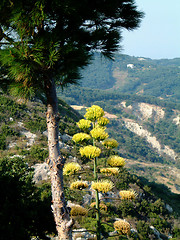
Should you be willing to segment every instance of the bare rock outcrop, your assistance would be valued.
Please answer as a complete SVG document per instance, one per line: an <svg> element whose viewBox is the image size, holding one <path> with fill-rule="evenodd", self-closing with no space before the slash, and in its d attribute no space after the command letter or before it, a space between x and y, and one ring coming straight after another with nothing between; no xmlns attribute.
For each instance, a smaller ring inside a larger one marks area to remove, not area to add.
<svg viewBox="0 0 180 240"><path fill-rule="evenodd" d="M131 105L127 106L126 105L126 101L124 101L120 104L125 108L130 109L133 113L135 115L141 120L146 121L150 118L151 118L156 122L160 121L159 120L164 118L165 112L162 107L156 105L140 102L141 103L136 103L136 102Z"/></svg>
<svg viewBox="0 0 180 240"><path fill-rule="evenodd" d="M125 124L126 128L133 132L139 136L145 138L148 143L160 154L164 154L168 155L171 159L176 160L177 156L177 155L174 150L167 146L166 145L162 146L155 136L152 136L152 135L149 131L145 129L140 125L136 122L130 119L124 119Z"/></svg>

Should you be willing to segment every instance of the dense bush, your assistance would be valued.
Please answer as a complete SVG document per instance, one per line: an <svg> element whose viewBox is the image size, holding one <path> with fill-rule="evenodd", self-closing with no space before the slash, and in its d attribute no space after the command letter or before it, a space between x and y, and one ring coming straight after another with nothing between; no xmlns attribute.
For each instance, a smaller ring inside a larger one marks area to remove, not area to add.
<svg viewBox="0 0 180 240"><path fill-rule="evenodd" d="M48 150L44 149L41 145L33 145L30 150L29 153L30 157L32 158L37 162L43 162L48 156Z"/></svg>
<svg viewBox="0 0 180 240"><path fill-rule="evenodd" d="M5 150L6 148L6 140L5 136L0 134L0 150Z"/></svg>
<svg viewBox="0 0 180 240"><path fill-rule="evenodd" d="M41 188L37 189L32 181L32 170L23 160L19 158L10 159L4 158L6 159L0 159L0 191L1 195L0 202L1 209L0 220L0 231L1 235L0 238L3 240L7 239L10 240L30 240L32 236L38 236L42 239L47 239L46 234L49 232L55 231L55 228L52 214L50 210L51 199L50 198L50 190L47 191L47 186L42 186Z"/></svg>
<svg viewBox="0 0 180 240"><path fill-rule="evenodd" d="M14 130L7 125L6 124L2 124L1 127L0 131L2 135L6 136L4 137L9 136L19 136L19 133Z"/></svg>
<svg viewBox="0 0 180 240"><path fill-rule="evenodd" d="M145 240L154 239L156 238L150 238L150 236L148 236L154 232L150 229L149 223L148 225L145 221L140 221L142 220L138 221L137 226L138 235L141 240Z"/></svg>
<svg viewBox="0 0 180 240"><path fill-rule="evenodd" d="M23 116L24 116L25 112L25 105L23 104L19 104L14 101L11 99L7 97L0 94L0 114L2 119L8 122L10 117L17 119L18 119Z"/></svg>
<svg viewBox="0 0 180 240"><path fill-rule="evenodd" d="M35 116L34 118L29 120L25 122L25 127L29 129L30 131L34 133L38 132L38 131L42 133L42 132L46 130L46 122L45 118L40 118L42 117Z"/></svg>
<svg viewBox="0 0 180 240"><path fill-rule="evenodd" d="M5 150L6 148L6 140L7 136L12 136L10 137L14 136L18 136L20 134L14 130L7 125L6 124L2 124L1 128L0 129L0 150Z"/></svg>

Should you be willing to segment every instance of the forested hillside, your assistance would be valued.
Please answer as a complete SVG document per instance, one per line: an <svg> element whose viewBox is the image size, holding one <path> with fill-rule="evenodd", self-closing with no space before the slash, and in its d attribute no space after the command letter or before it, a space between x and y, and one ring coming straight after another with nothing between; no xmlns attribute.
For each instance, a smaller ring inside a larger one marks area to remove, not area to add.
<svg viewBox="0 0 180 240"><path fill-rule="evenodd" d="M41 172L43 168L48 173L46 161L48 161L45 113L45 106L40 102L35 101L26 103L20 103L7 96L0 94L0 115L1 119L0 130L0 139L1 143L0 156L1 208L1 216L0 214L1 225L0 229L2 239L6 239L8 231L8 236L15 240L31 239L30 236L37 236L41 239L48 239L56 234L55 227L51 210L51 198L50 185L48 174L44 177ZM132 229L130 239L168 239L169 236L175 239L179 239L179 225L178 221L179 209L178 204L179 194L172 193L165 185L153 182L149 182L143 173L143 177L139 177L135 174L127 172L134 154L134 163L138 166L135 159L138 153L134 152L129 155L122 151L121 154L127 157L127 167L120 170L118 177L109 177L114 183L114 189L112 194L116 194L120 190L134 189L137 195L136 199L130 201L117 199L106 203L106 207L102 212L102 217L108 221L111 218L122 218L129 221ZM60 139L61 151L68 161L78 158L77 149L70 137L79 130L75 122L83 117L63 101L59 99L59 109L61 114L60 125L60 130L61 134ZM79 204L87 207L85 201L88 191L77 191L69 189L69 182L73 180L75 176L65 176L65 189L66 199L74 204ZM74 228L85 228L93 231L95 224L95 216L90 209L88 215L83 217L78 216L74 217L75 223ZM138 149L138 145L143 142L124 128L121 128L122 133L118 139L121 147L123 142L128 148L127 142L131 140L129 147L131 148L131 144L137 144L133 147ZM87 179L91 182L93 175L90 171L92 163L80 159L83 170L81 176L83 180ZM103 222L103 233L107 240L113 237L107 237L107 232L113 232L111 221L108 226ZM115 119L110 118L109 135L114 124L119 128L114 121ZM41 165L41 170L37 175L37 170ZM125 118L130 115L127 110ZM33 177L35 169L36 178ZM83 173L88 169L88 174ZM127 109L130 105L123 107ZM120 137L125 140L121 142ZM123 239L129 239L124 236Z"/></svg>
<svg viewBox="0 0 180 240"><path fill-rule="evenodd" d="M101 59L96 55L95 62L88 69L83 72L85 80L82 80L82 85L87 87L77 86L72 86L62 92L60 88L57 95L72 105L77 105L82 107L73 106L84 115L86 107L96 104L104 108L112 117L109 134L120 142L119 151L122 156L132 160L130 166L131 170L137 174L144 175L150 179L167 185L173 192L180 192L179 177L179 172L180 160L179 156L180 142L180 127L179 123L180 109L179 97L180 88L179 71L180 59L165 60L154 60L142 58L137 58L124 55L115 55L115 61L113 62L103 58ZM165 94L166 89L171 89L173 92L172 96ZM136 88L129 89L137 83ZM116 70L116 74L111 74ZM143 86L144 91L140 91ZM169 75L165 74L169 71Z"/></svg>
<svg viewBox="0 0 180 240"><path fill-rule="evenodd" d="M92 64L90 65L81 72L82 76L81 85L83 87L87 87L91 86L92 89L110 89L114 90L116 89L118 93L133 94L137 94L143 96L152 96L165 99L168 99L175 102L180 102L180 58L173 59L151 60L153 59L139 57L139 58L126 55L116 54L114 56L113 61L105 58L96 53L94 56L94 60L92 60Z"/></svg>

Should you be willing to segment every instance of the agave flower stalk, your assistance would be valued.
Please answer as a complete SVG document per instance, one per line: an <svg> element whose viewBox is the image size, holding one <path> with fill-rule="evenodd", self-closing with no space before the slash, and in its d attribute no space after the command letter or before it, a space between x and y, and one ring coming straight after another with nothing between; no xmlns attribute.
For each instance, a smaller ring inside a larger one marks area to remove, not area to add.
<svg viewBox="0 0 180 240"><path fill-rule="evenodd" d="M92 121L92 125L93 129L91 132L91 135L93 139L93 145L95 148L95 141L101 139L101 135L103 138L103 140L108 137L108 136L107 134L106 136L104 131L100 131L102 132L96 139L97 134L101 132L99 131L94 130L97 129L96 126L98 119L103 117L104 113L103 109L101 107L94 105L92 107L88 108L86 114L85 113L85 118ZM97 226L96 230L97 234L97 240L100 240L101 236L100 235L101 222L100 217L100 206L98 190L96 188L95 192L96 208L96 214ZM96 181L98 180L97 169L97 162L98 158L96 156L94 159L94 180ZM92 131L96 131L95 134L92 134ZM104 137L105 135L105 138Z"/></svg>
<svg viewBox="0 0 180 240"><path fill-rule="evenodd" d="M100 217L100 208L99 197L98 190L95 190L95 194L96 206L97 211L96 212L97 228L96 231L97 229L97 240L100 240L100 230L101 226ZM94 160L94 179L96 182L98 178L97 173L97 157L95 157ZM93 144L95 147L95 141L93 138Z"/></svg>

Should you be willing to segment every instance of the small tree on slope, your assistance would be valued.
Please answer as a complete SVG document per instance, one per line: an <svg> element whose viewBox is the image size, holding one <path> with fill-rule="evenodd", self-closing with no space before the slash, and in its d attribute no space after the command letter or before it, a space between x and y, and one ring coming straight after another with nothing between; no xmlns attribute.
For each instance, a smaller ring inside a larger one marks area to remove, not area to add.
<svg viewBox="0 0 180 240"><path fill-rule="evenodd" d="M63 168L65 160L60 153L58 138L59 132L58 125L60 116L58 112L58 104L55 85L58 84L64 87L69 84L76 83L79 78L79 69L87 65L94 50L99 50L105 55L109 57L118 47L121 36L120 30L124 28L128 30L132 30L138 27L143 14L138 10L133 0L122 0L118 1L101 0L97 1L87 0L82 1L72 0L61 1L55 0L38 0L32 1L26 0L0 1L0 58L3 68L1 68L0 85L10 92L13 95L19 98L30 98L36 95L42 95L46 97L47 113L47 121L49 152L49 165L51 174L52 196L52 207L59 239L71 239L73 222L70 218L65 199L63 185Z"/></svg>

